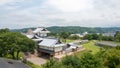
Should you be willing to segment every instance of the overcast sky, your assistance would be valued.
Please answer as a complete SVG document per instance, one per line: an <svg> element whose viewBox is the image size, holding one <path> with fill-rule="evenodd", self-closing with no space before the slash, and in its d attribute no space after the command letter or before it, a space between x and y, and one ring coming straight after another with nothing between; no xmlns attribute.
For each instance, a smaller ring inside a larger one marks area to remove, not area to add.
<svg viewBox="0 0 120 68"><path fill-rule="evenodd" d="M0 0L0 28L20 28L33 27L46 26L44 27L53 26L77 26L94 27L119 27L120 25L120 0Z"/></svg>

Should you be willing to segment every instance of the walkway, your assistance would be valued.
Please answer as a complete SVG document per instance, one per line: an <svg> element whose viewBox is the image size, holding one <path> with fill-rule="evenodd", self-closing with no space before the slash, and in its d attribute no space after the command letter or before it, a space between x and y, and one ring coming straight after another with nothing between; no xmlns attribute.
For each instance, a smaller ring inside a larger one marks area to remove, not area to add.
<svg viewBox="0 0 120 68"><path fill-rule="evenodd" d="M40 57L34 56L30 56L32 57L27 58L27 61L32 62L34 64L38 65L42 65L46 63L48 61L45 59Z"/></svg>

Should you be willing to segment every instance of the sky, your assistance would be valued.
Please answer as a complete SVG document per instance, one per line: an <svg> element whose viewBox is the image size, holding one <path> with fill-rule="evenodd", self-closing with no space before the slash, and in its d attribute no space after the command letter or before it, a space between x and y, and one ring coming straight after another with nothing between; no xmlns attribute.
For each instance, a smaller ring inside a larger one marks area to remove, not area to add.
<svg viewBox="0 0 120 68"><path fill-rule="evenodd" d="M43 27L56 26L73 26L90 27L119 27L120 25L120 0L0 0L0 28L7 28L14 29L19 28L36 27L45 26Z"/></svg>

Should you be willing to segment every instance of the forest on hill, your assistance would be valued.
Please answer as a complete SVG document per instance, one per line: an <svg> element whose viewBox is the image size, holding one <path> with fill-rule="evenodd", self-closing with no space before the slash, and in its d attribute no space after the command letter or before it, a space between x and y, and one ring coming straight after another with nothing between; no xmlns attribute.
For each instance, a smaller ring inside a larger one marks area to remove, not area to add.
<svg viewBox="0 0 120 68"><path fill-rule="evenodd" d="M68 32L73 33L81 33L85 32L92 33L115 33L116 31L120 31L120 27L93 27L95 28L91 27L87 27L73 26L63 26L65 27L61 26L53 26L51 27L47 27L48 30L54 33ZM32 28L28 28L18 29L13 29L10 31L21 32L27 32L28 29L33 29L34 31L35 28L36 27Z"/></svg>

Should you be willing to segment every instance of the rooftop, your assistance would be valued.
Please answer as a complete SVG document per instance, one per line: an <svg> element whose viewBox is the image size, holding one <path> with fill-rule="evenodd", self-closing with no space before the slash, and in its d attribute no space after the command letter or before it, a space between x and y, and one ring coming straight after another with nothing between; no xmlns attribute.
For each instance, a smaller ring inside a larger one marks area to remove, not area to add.
<svg viewBox="0 0 120 68"><path fill-rule="evenodd" d="M0 58L0 68L31 68L29 66L19 61L15 60L8 59L2 58Z"/></svg>
<svg viewBox="0 0 120 68"><path fill-rule="evenodd" d="M43 38L42 42L37 45L39 45L48 46L46 47L51 47L55 45L58 41L57 39L53 39Z"/></svg>
<svg viewBox="0 0 120 68"><path fill-rule="evenodd" d="M98 45L104 45L114 47L118 46L119 44L113 42L105 41L100 41L102 42L97 42Z"/></svg>
<svg viewBox="0 0 120 68"><path fill-rule="evenodd" d="M43 33L49 33L51 32L47 30L47 29L43 27L39 27L32 32L34 33L40 33L38 32Z"/></svg>

